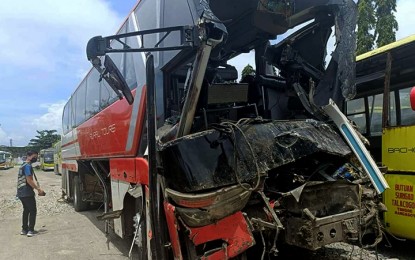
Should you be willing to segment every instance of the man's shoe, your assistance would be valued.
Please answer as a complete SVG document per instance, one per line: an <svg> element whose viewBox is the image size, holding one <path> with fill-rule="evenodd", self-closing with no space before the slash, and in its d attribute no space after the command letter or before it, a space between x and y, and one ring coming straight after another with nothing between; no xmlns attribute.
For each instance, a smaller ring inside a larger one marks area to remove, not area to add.
<svg viewBox="0 0 415 260"><path fill-rule="evenodd" d="M22 230L20 233L20 235L27 235L28 232L26 230Z"/></svg>
<svg viewBox="0 0 415 260"><path fill-rule="evenodd" d="M28 237L33 237L35 235L33 231L28 231L27 234Z"/></svg>

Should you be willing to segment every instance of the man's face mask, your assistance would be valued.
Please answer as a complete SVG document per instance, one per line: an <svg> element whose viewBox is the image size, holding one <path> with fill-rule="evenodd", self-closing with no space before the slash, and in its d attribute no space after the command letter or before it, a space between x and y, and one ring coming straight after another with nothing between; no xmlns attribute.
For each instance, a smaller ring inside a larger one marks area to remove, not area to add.
<svg viewBox="0 0 415 260"><path fill-rule="evenodd" d="M33 163L37 161L37 157L34 157L29 161Z"/></svg>

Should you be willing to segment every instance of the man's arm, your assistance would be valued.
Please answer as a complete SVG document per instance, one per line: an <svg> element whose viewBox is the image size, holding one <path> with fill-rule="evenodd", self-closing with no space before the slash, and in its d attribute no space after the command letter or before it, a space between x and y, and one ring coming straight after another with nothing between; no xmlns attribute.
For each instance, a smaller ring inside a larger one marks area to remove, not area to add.
<svg viewBox="0 0 415 260"><path fill-rule="evenodd" d="M26 180L29 185L34 189L39 191L40 187L39 188L34 180L32 175L26 175Z"/></svg>
<svg viewBox="0 0 415 260"><path fill-rule="evenodd" d="M31 176L31 172L29 176L26 172L26 169L27 168L23 169L25 172L24 172L26 176L26 180L29 185L34 189L38 191L38 194L41 194L45 192L39 187L38 186L36 182L34 181L33 176L32 174Z"/></svg>

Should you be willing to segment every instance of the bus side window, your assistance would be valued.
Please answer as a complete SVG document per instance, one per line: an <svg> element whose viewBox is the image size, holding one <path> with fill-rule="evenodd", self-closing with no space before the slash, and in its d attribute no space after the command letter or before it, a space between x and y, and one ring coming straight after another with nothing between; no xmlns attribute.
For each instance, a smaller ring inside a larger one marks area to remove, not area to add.
<svg viewBox="0 0 415 260"><path fill-rule="evenodd" d="M397 118L395 97L395 93L393 90L391 93L390 91L389 108L390 106L389 113L389 125L392 126L396 126L397 124Z"/></svg>
<svg viewBox="0 0 415 260"><path fill-rule="evenodd" d="M365 109L364 98L359 98L357 99L348 101L347 104L347 114L348 118L357 124L360 133L366 134L367 125L365 113Z"/></svg>
<svg viewBox="0 0 415 260"><path fill-rule="evenodd" d="M137 53L127 52L125 55L125 64L126 62L125 70L123 74L128 85L131 90L137 87L142 87L145 83L145 74L140 77L142 81L140 85L137 85L138 81L136 76L136 72L145 72L145 57L143 53ZM127 45L133 48L140 48L139 41L139 37L127 37L126 40ZM139 29L134 27L136 26L132 20L136 17L132 16L133 19L129 19L129 21L127 24L127 32L133 32ZM137 91L136 98L138 98L141 93L140 91Z"/></svg>
<svg viewBox="0 0 415 260"><path fill-rule="evenodd" d="M369 110L370 130L370 134L371 136L376 135L381 135L382 131L382 121L383 101L383 94L377 94L379 95L369 96L368 99Z"/></svg>
<svg viewBox="0 0 415 260"><path fill-rule="evenodd" d="M64 107L62 124L62 129L64 134L67 134L65 133L69 132L69 113L70 115L69 107L69 103L70 105L69 101L68 104Z"/></svg>
<svg viewBox="0 0 415 260"><path fill-rule="evenodd" d="M105 80L102 80L100 84L101 84L100 89L99 105L101 110L105 108L117 100L117 95L108 84ZM122 74L125 75L124 71L125 69L125 53L111 53L107 55L110 56L114 63ZM122 44L117 41L113 40L112 42L111 40L111 47L116 49L118 48L122 48ZM126 24L124 24L118 33L120 34L125 33L126 33ZM125 37L121 40L125 41ZM102 59L101 62L105 62Z"/></svg>
<svg viewBox="0 0 415 260"><path fill-rule="evenodd" d="M81 84L76 91L76 101L72 104L75 104L75 123L74 121L75 126L77 126L84 122L86 118L85 116L86 100L86 81L84 80Z"/></svg>
<svg viewBox="0 0 415 260"><path fill-rule="evenodd" d="M411 88L406 88L404 89L400 89L399 92L399 96L401 112L401 125L415 125L415 112L411 110L410 100L410 96L409 96Z"/></svg>
<svg viewBox="0 0 415 260"><path fill-rule="evenodd" d="M105 80L102 80L100 84L101 84L100 89L100 109L104 109L105 108L111 104L116 100L117 100L117 96L115 92L113 90L108 84Z"/></svg>
<svg viewBox="0 0 415 260"><path fill-rule="evenodd" d="M87 80L86 101L86 117L87 119L99 112L100 106L99 102L100 88L99 75L98 71L94 69L89 74Z"/></svg>

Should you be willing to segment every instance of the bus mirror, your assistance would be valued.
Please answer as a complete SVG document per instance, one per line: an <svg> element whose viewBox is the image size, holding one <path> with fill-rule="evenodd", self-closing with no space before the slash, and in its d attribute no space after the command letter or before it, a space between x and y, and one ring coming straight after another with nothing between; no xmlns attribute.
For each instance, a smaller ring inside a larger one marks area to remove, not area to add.
<svg viewBox="0 0 415 260"><path fill-rule="evenodd" d="M415 110L415 87L413 87L410 92L410 101L412 110Z"/></svg>
<svg viewBox="0 0 415 260"><path fill-rule="evenodd" d="M90 61L98 57L99 56L104 56L109 45L109 41L101 36L97 36L92 38L88 41L86 51L88 60Z"/></svg>

